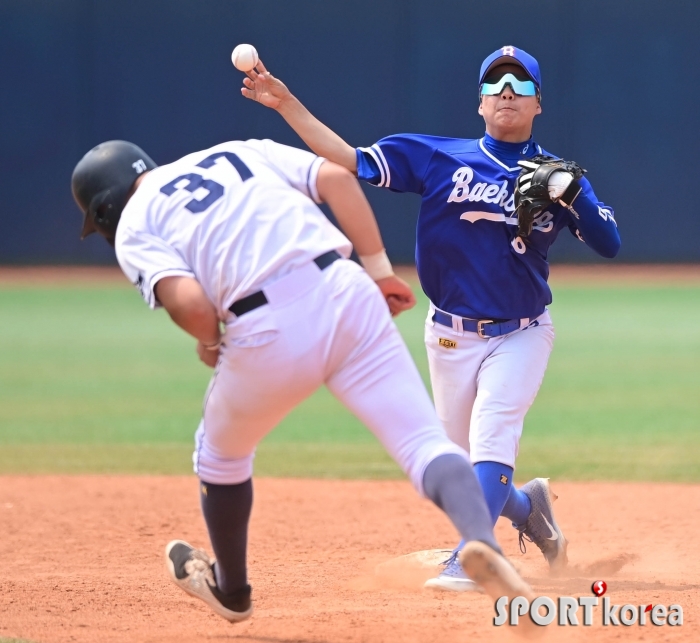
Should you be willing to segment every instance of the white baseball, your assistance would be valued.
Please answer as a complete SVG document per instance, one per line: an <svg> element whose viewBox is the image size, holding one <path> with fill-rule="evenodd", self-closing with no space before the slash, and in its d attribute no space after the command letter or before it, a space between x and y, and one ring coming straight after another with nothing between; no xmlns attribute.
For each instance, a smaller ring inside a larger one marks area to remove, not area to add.
<svg viewBox="0 0 700 643"><path fill-rule="evenodd" d="M253 69L258 62L258 54L255 48L249 44L240 44L234 48L231 57L233 65L239 70L243 72L247 72Z"/></svg>
<svg viewBox="0 0 700 643"><path fill-rule="evenodd" d="M570 172L564 171L555 171L550 176L548 182L548 192L550 197L553 201L557 201L563 194L573 180L573 176Z"/></svg>

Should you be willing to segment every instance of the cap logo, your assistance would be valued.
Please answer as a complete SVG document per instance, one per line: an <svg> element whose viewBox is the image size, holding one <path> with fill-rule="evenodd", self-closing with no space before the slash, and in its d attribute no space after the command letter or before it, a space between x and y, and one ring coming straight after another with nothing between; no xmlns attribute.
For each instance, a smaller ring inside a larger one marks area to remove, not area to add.
<svg viewBox="0 0 700 643"><path fill-rule="evenodd" d="M137 174L141 174L147 170L147 167L143 159L139 159L139 160L133 163L132 164L132 168L133 167Z"/></svg>
<svg viewBox="0 0 700 643"><path fill-rule="evenodd" d="M505 56L510 56L514 57L515 55L515 48L512 46L504 46L502 49L502 54Z"/></svg>

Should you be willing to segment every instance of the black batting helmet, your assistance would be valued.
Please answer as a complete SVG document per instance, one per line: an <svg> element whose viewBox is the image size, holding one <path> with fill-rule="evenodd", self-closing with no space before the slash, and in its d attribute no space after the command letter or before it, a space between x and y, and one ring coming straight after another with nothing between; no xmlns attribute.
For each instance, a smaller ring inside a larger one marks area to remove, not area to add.
<svg viewBox="0 0 700 643"><path fill-rule="evenodd" d="M121 213L126 204L129 193L139 175L158 166L140 147L126 141L114 140L105 142L93 148L80 160L73 171L71 184L73 196L84 214L84 219L81 239L94 232L98 232L113 244Z"/></svg>

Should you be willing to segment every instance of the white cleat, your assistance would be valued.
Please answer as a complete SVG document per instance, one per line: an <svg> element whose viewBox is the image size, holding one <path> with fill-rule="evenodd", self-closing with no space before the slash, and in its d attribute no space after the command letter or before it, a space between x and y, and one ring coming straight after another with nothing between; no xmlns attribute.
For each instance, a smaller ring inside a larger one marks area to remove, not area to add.
<svg viewBox="0 0 700 643"><path fill-rule="evenodd" d="M445 568L437 577L427 580L424 585L425 588L441 591L462 592L478 592L482 591L475 582L466 575L458 559L459 550L455 550L450 557L444 562Z"/></svg>
<svg viewBox="0 0 700 643"><path fill-rule="evenodd" d="M165 551L166 567L173 582L187 593L205 602L216 613L231 622L237 622L245 620L252 615L251 589L249 585L231 595L222 593L217 586L211 560L205 551L195 549L185 542L180 540L172 540L166 547Z"/></svg>

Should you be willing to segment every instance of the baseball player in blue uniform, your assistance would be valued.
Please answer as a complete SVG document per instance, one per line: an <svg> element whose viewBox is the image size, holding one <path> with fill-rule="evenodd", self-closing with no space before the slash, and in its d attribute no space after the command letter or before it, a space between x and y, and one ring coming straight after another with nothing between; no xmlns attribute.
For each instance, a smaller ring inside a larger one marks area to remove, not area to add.
<svg viewBox="0 0 700 643"><path fill-rule="evenodd" d="M602 257L615 257L621 242L612 210L598 199L580 167L547 154L532 137L533 120L541 111L542 80L537 60L521 49L507 45L488 56L481 65L479 80L479 112L485 120L486 132L480 140L409 134L389 136L368 147L353 148L309 113L280 80L273 77L260 62L244 79L243 95L278 111L314 152L341 165L368 183L394 191L418 193L422 198L417 228L416 264L421 284L431 303L424 333L436 408L450 438L469 451L494 523L501 514L512 521L524 552L525 540L535 543L553 571L567 565L567 543L553 513L553 496L547 478L536 478L517 490L512 480L524 418L541 385L555 336L547 306L553 301L548 282L548 249L565 227ZM426 582L427 587L457 591L476 589L457 562L461 542L439 576Z"/></svg>
<svg viewBox="0 0 700 643"><path fill-rule="evenodd" d="M411 288L375 257L383 255L383 246L374 215L357 182L348 170L313 154L265 140L229 141L159 167L138 147L125 141L108 141L90 150L76 166L72 179L73 194L84 215L83 236L97 231L113 245L121 268L151 308L164 307L174 322L197 340L197 353L203 362L216 369L206 395L203 416L195 437L194 468L201 482L201 505L216 560L178 539L166 546L166 566L172 580L183 590L201 600L232 623L249 618L253 609L246 562L248 523L253 501L252 472L256 445L298 404L323 384L370 428L418 489L445 512L468 543L461 552L460 561L492 597L525 595L533 599L532 591L500 553L489 512L466 450L448 438L391 316L416 303ZM329 222L317 204L327 202L347 236ZM346 259L354 246L366 268Z"/></svg>

